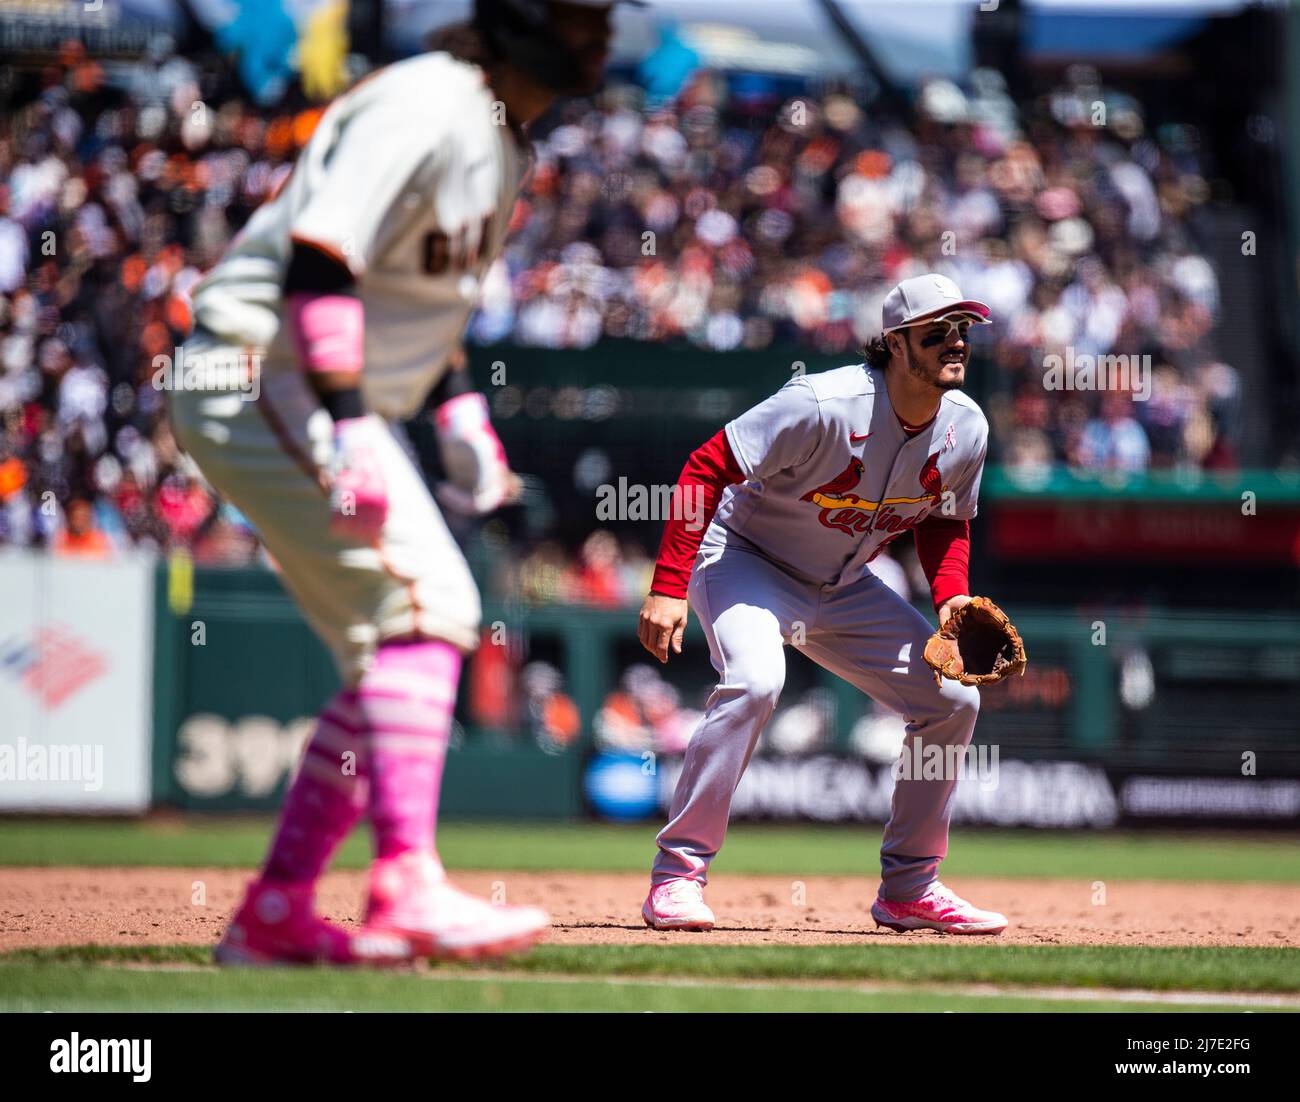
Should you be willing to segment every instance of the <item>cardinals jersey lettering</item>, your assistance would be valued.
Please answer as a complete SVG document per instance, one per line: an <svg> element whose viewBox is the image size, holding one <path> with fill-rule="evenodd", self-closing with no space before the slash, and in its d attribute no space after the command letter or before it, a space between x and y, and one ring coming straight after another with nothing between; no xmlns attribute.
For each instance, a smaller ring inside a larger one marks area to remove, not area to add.
<svg viewBox="0 0 1300 1102"><path fill-rule="evenodd" d="M294 239L334 255L352 271L365 314L363 394L369 408L394 419L414 414L442 374L478 296L481 281L503 245L527 160L478 68L439 52L387 66L359 84L328 107L280 193L254 213L220 262L197 285L192 299L196 323L229 343L265 349L263 372L297 370L289 338L282 324L282 286Z"/></svg>
<svg viewBox="0 0 1300 1102"><path fill-rule="evenodd" d="M849 584L862 576L867 564L885 544L911 530L931 513L953 520L974 518L987 445L988 425L976 402L958 390L945 391L934 421L910 439L904 431L890 403L882 372L860 364L793 379L774 395L726 425L725 430L734 455L747 480L724 490L713 524L800 577L824 585Z"/></svg>

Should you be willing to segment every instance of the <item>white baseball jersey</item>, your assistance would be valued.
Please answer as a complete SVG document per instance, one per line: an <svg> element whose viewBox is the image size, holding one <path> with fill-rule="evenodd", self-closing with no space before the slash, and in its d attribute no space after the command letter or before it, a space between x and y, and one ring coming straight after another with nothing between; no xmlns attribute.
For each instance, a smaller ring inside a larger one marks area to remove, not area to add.
<svg viewBox="0 0 1300 1102"><path fill-rule="evenodd" d="M363 395L368 408L392 419L412 416L441 376L477 298L481 281L504 243L514 202L529 162L478 68L443 53L430 53L389 66L368 77L328 107L280 193L255 212L221 261L195 287L193 299L195 323L227 343L266 349L263 372L297 370L292 347L282 323L283 283L294 239L311 244L348 265L365 313Z"/></svg>
<svg viewBox="0 0 1300 1102"><path fill-rule="evenodd" d="M932 513L953 520L974 518L987 444L988 424L977 404L960 390L946 391L933 422L912 438L905 433L889 400L883 373L866 365L854 365L794 379L779 391L725 426L728 442L747 481L726 488L713 521L797 575L820 585L848 585L862 576L868 562L886 544L914 527Z"/></svg>

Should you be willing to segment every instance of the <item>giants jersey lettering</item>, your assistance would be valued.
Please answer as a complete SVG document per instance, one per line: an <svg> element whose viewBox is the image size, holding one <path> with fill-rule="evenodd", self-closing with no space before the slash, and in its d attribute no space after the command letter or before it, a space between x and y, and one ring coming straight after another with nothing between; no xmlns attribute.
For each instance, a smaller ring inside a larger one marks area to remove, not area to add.
<svg viewBox="0 0 1300 1102"><path fill-rule="evenodd" d="M747 480L724 490L714 522L794 574L823 585L849 584L861 576L867 564L884 545L913 528L931 513L954 520L974 518L987 445L988 424L976 403L960 391L945 392L933 423L909 439L891 406L882 373L861 364L798 378L724 427L733 453Z"/></svg>
<svg viewBox="0 0 1300 1102"><path fill-rule="evenodd" d="M440 52L389 65L338 99L326 110L282 191L254 214L221 261L196 285L193 300L195 322L228 342L265 349L263 372L297 370L289 338L282 324L282 284L294 239L338 257L352 271L365 312L364 397L369 408L393 419L413 415L443 372L478 296L481 280L502 247L527 160L478 69Z"/></svg>

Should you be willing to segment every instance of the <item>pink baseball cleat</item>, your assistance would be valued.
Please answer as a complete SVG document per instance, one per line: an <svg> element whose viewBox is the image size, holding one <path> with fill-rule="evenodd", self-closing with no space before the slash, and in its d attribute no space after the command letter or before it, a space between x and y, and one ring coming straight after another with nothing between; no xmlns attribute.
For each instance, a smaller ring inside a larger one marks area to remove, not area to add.
<svg viewBox="0 0 1300 1102"><path fill-rule="evenodd" d="M871 914L877 924L899 932L921 929L932 929L942 933L976 935L998 935L1009 925L1006 917L999 913L980 909L958 896L939 881L935 881L923 896L914 901L890 901L878 897L871 907Z"/></svg>
<svg viewBox="0 0 1300 1102"><path fill-rule="evenodd" d="M404 940L385 933L376 934L368 930L348 931L316 915L312 908L312 885L267 884L255 881L249 888L244 901L233 917L214 953L217 963L225 965L323 964L352 965L390 965L410 961L413 955L410 945Z"/></svg>
<svg viewBox="0 0 1300 1102"><path fill-rule="evenodd" d="M541 939L550 923L548 913L535 906L495 905L451 885L436 855L414 852L375 861L371 868L369 900L366 923L367 930L393 934L408 940L415 954L436 959L480 959L500 956L526 949Z"/></svg>
<svg viewBox="0 0 1300 1102"><path fill-rule="evenodd" d="M715 915L703 900L703 885L693 879L677 878L653 886L643 906L642 916L647 926L657 929L698 930L703 931L712 930L715 923Z"/></svg>

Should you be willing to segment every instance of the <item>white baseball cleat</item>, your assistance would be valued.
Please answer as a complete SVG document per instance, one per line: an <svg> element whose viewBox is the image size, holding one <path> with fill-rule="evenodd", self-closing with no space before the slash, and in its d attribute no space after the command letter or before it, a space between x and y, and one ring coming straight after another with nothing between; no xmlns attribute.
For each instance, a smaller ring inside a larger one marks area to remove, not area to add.
<svg viewBox="0 0 1300 1102"><path fill-rule="evenodd" d="M1006 917L999 913L980 909L958 896L939 881L935 881L923 896L914 901L893 901L877 898L870 910L877 924L899 932L923 929L930 929L949 934L984 935L1000 934L1009 925Z"/></svg>
<svg viewBox="0 0 1300 1102"><path fill-rule="evenodd" d="M715 922L715 915L703 900L703 885L698 881L680 878L666 881L652 887L642 909L642 916L647 926L657 929L712 930Z"/></svg>
<svg viewBox="0 0 1300 1102"><path fill-rule="evenodd" d="M396 934L407 939L415 955L439 959L480 959L500 956L529 948L543 936L551 921L545 911L535 906L497 905L456 888L447 878L438 859L430 853L407 853L394 858L375 861L371 868L369 901L365 925L367 932Z"/></svg>

